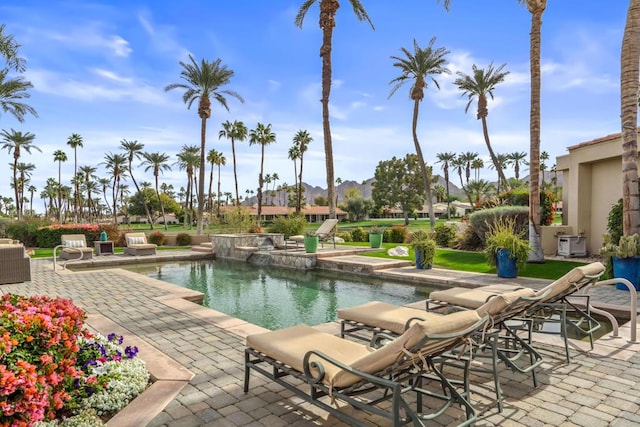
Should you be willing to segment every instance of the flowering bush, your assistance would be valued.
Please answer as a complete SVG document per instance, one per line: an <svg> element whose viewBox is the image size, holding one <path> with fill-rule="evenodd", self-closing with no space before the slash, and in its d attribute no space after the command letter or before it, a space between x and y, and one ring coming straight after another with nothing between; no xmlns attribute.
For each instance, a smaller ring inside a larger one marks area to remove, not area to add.
<svg viewBox="0 0 640 427"><path fill-rule="evenodd" d="M101 228L99 225L86 223L87 224L55 224L38 228L36 237L37 247L52 248L61 243L61 236L64 234L84 234L88 243L89 242L99 239Z"/></svg>
<svg viewBox="0 0 640 427"><path fill-rule="evenodd" d="M0 427L27 426L42 421L67 418L61 425L99 425L97 415L103 415L122 409L131 399L144 390L149 380L149 375L142 361L136 357L138 350L134 347L121 348L122 337L112 334L107 337L92 334L83 327L85 312L72 304L71 300L38 296L26 297L8 294L0 297L0 379ZM44 426L57 425L57 421L37 424Z"/></svg>

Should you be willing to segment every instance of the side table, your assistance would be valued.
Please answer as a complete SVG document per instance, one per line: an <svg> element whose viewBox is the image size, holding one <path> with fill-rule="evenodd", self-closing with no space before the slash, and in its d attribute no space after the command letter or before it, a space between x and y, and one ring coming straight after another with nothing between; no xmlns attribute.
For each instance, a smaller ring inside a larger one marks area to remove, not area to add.
<svg viewBox="0 0 640 427"><path fill-rule="evenodd" d="M96 254L96 255L100 256L107 255L113 255L114 253L114 246L113 241L94 241L94 246Z"/></svg>

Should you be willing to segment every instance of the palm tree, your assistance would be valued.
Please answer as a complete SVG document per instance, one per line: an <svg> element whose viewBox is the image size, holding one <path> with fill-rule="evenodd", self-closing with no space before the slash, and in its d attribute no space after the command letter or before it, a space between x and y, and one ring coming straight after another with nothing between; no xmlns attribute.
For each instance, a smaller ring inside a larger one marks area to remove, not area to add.
<svg viewBox="0 0 640 427"><path fill-rule="evenodd" d="M103 196L105 203L105 204L110 210L109 203L107 197L107 189L110 184L111 184L111 180L108 178L100 178L99 177L98 182L102 191Z"/></svg>
<svg viewBox="0 0 640 427"><path fill-rule="evenodd" d="M236 200L235 205L239 206L239 198L237 174L237 168L235 150L235 140L242 141L246 140L248 133L247 128L243 122L239 121L235 121L232 123L226 121L222 123L223 129L219 133L219 139L225 137L231 140L232 156L233 160L234 178Z"/></svg>
<svg viewBox="0 0 640 427"><path fill-rule="evenodd" d="M334 181L333 153L329 114L329 102L332 79L332 38L335 25L335 16L339 7L339 2L336 0L319 0L320 17L319 21L319 25L322 31L322 45L320 49L320 55L322 59L322 95L321 100L322 106L323 128L326 170L327 168L327 180L329 207L329 217L335 220L336 216L334 197L335 190ZM373 25L363 6L359 0L349 0L354 13L359 21L367 20L373 28ZM306 14L316 0L305 0L301 6L295 18L295 25L301 28Z"/></svg>
<svg viewBox="0 0 640 427"><path fill-rule="evenodd" d="M464 184L462 176L463 176L463 171L464 171L466 167L466 163L461 155L456 156L451 162L451 165L454 169L458 175L460 180L460 186L461 188L465 185Z"/></svg>
<svg viewBox="0 0 640 427"><path fill-rule="evenodd" d="M77 147L83 147L83 138L78 133L74 133L68 138L67 143L74 151L74 177L77 176ZM77 222L78 220L78 204L79 197L78 182L76 181L74 188L74 221Z"/></svg>
<svg viewBox="0 0 640 427"><path fill-rule="evenodd" d="M435 185L433 189L433 193L436 198L437 202L437 203L441 203L447 195L447 192L444 186L440 185ZM447 203L447 206L449 206L449 203ZM448 218L450 218L450 215L448 215Z"/></svg>
<svg viewBox="0 0 640 427"><path fill-rule="evenodd" d="M544 263L544 257L541 244L540 186L539 175L540 139L540 91L541 83L540 56L542 15L546 7L547 0L517 0L521 3L525 3L531 15L530 50L531 99L530 104L530 146L529 159L530 163L529 196L529 242L532 249L530 253L529 262ZM640 54L640 44L636 32L634 43L637 48L636 53L632 60L636 62L633 88L634 106L633 139L636 140L637 126L638 62ZM637 186L638 178L636 161L637 157L637 151L634 145L633 150L634 168L635 172L633 184L636 197L636 221L633 233L638 232L637 228L640 223L640 216L638 212L638 190ZM632 0L633 4L638 0Z"/></svg>
<svg viewBox="0 0 640 427"><path fill-rule="evenodd" d="M168 163L170 156L166 154L158 152L152 153L148 153L144 152L142 155L144 159L141 163L141 166L146 166L145 172L152 170L155 181L155 188L158 201L160 207L164 225L164 229L168 231L168 227L159 189L159 182L158 178L160 173L162 173L166 170L170 171L171 169Z"/></svg>
<svg viewBox="0 0 640 427"><path fill-rule="evenodd" d="M61 162L65 162L68 160L67 156L65 152L61 150L57 150L53 153L55 162L56 160L59 164L58 173L58 188L62 187L61 186ZM62 222L61 199L62 195L60 191L58 191L58 206L59 210L58 214L58 222Z"/></svg>
<svg viewBox="0 0 640 427"><path fill-rule="evenodd" d="M217 201L217 217L220 218L221 186L221 166L226 164L226 157L222 153L213 149L208 152L207 160L211 163L210 181L209 190L209 195L211 195L213 174L214 165L218 165L218 178ZM210 205L212 203L211 198L209 200Z"/></svg>
<svg viewBox="0 0 640 427"><path fill-rule="evenodd" d="M80 170L83 177L84 184L87 191L87 205L89 215L90 213L90 209L92 205L92 200L91 196L92 190L95 190L95 185L88 184L96 178L95 176L96 168L91 166L81 166ZM82 215L82 209L81 212Z"/></svg>
<svg viewBox="0 0 640 427"><path fill-rule="evenodd" d="M29 207L30 216L33 216L33 198L34 194L37 190L37 188L33 185L29 185L27 190L30 194L29 201L30 206Z"/></svg>
<svg viewBox="0 0 640 427"><path fill-rule="evenodd" d="M496 156L491 146L486 120L488 113L488 101L487 96L493 99L493 92L496 86L504 81L509 72L503 70L506 64L503 64L496 69L491 62L486 69L479 68L474 64L472 67L473 72L471 76L461 72L457 72L458 77L453 83L463 92L462 96L469 98L465 108L465 114L473 102L477 97L477 119L482 120L482 126L485 142L493 164L499 175L499 185L502 185L506 190L507 181L503 171L497 161Z"/></svg>
<svg viewBox="0 0 640 427"><path fill-rule="evenodd" d="M127 158L121 154L109 153L105 155L105 161L102 163L105 165L105 169L111 174L112 196L112 211L114 224L117 224L117 216L118 212L117 207L118 194L120 190L121 181L126 178L126 170Z"/></svg>
<svg viewBox="0 0 640 427"><path fill-rule="evenodd" d="M394 85L389 96L390 98L407 80L412 82L409 94L410 98L414 103L413 111L412 130L413 139L421 170L430 217L430 223L432 230L435 226L435 218L433 214L433 203L427 168L417 135L417 125L419 110L419 104L424 96L424 90L428 85L426 80L429 76L439 90L439 82L433 77L442 74L451 73L446 67L448 62L445 57L450 52L443 47L433 48L436 39L434 36L425 49L419 47L417 42L414 38L414 53L409 52L406 48L400 48L405 57L392 56L391 59L395 60L393 66L400 68L402 73L389 83Z"/></svg>
<svg viewBox="0 0 640 427"><path fill-rule="evenodd" d="M527 154L526 152L513 152L509 154L508 153L508 158L511 164L513 164L514 168L514 174L516 179L518 180L520 176L519 174L520 170L520 165L521 163L526 164L526 160Z"/></svg>
<svg viewBox="0 0 640 427"><path fill-rule="evenodd" d="M294 139L294 144L289 148L288 153L288 158L292 160L294 165L294 184L296 191L296 196L298 191L299 186L298 185L298 180L297 161L300 157L300 148L298 142L297 144ZM296 214L299 214L298 209L298 205L296 201Z"/></svg>
<svg viewBox="0 0 640 427"><path fill-rule="evenodd" d="M308 150L308 145L314 140L309 134L307 130L299 130L296 134L293 139L294 144L298 147L300 163L300 167L299 174L297 181L297 190L296 213L299 216L301 212L302 186L302 182L303 162L304 153Z"/></svg>
<svg viewBox="0 0 640 427"><path fill-rule="evenodd" d="M211 116L211 96L228 111L227 101L225 95L232 96L244 103L244 98L232 90L219 90L223 86L228 85L235 72L222 65L219 58L212 62L202 59L201 64L197 63L193 56L189 55L190 63L179 61L182 67L181 78L187 83L174 83L166 86L165 91L184 89L183 100L189 110L194 101L198 100L198 115L201 120L200 166L199 175L198 208L197 215L197 234L201 235L203 231L204 190L206 155L206 122Z"/></svg>
<svg viewBox="0 0 640 427"><path fill-rule="evenodd" d="M120 142L120 146L127 156L128 162L128 173L134 184L137 193L140 193L140 187L139 187L132 171L132 163L134 158L141 159L144 147L144 144L140 143L136 140L132 140L122 139ZM150 230L154 229L153 221L149 207L143 194L143 197L141 197L147 219L150 225Z"/></svg>
<svg viewBox="0 0 640 427"><path fill-rule="evenodd" d="M180 170L186 170L188 180L185 195L185 206L184 225L186 228L188 220L189 228L192 226L192 215L193 211L192 200L193 200L192 193L193 193L192 182L194 178L194 169L198 168L200 164L200 159L199 152L200 148L194 145L190 146L184 145L181 150L181 151L176 154L178 161L174 163L178 166Z"/></svg>
<svg viewBox="0 0 640 427"><path fill-rule="evenodd" d="M442 168L444 173L445 185L445 189L447 204L447 217L450 221L450 203L449 180L449 167L452 162L456 159L456 153L452 152L446 152L442 153L437 153L436 156L438 160L436 163L442 163Z"/></svg>
<svg viewBox="0 0 640 427"><path fill-rule="evenodd" d="M30 180L32 173L35 169L35 165L31 163L25 163L21 162L17 164L18 178L17 183L19 187L18 191L20 203L17 205L20 218L24 217L24 204L25 198L24 196L25 186Z"/></svg>
<svg viewBox="0 0 640 427"><path fill-rule="evenodd" d="M21 47L15 40L13 35L5 33L6 24L0 24L0 55L6 60L8 68L12 69L18 72L24 72L26 69L25 64L25 60L19 56L19 48Z"/></svg>
<svg viewBox="0 0 640 427"><path fill-rule="evenodd" d="M545 174L547 167L546 161L549 160L550 156L549 156L548 152L544 151L540 152L539 161L540 159L539 166L541 174L541 188L545 188L546 184L545 179Z"/></svg>
<svg viewBox="0 0 640 427"><path fill-rule="evenodd" d="M482 200L493 191L494 187L488 181L480 179L482 180L472 181L464 187L465 192L469 195L470 198L473 198L475 208L479 208Z"/></svg>
<svg viewBox="0 0 640 427"><path fill-rule="evenodd" d="M24 122L24 118L27 113L31 114L35 117L38 117L36 110L27 104L20 101L31 96L26 90L33 88L32 84L21 77L11 78L7 78L9 68L0 69L0 109L4 112L8 112L16 118L20 122Z"/></svg>
<svg viewBox="0 0 640 427"><path fill-rule="evenodd" d="M501 187L500 171L502 171L502 175L504 175L504 170L506 169L509 162L509 158L507 154L503 154L497 153L499 154L495 154L496 161L499 167L498 174L498 178L496 192L499 192ZM506 191L508 187L508 179L504 184L503 190ZM493 164L489 167L495 169L495 166Z"/></svg>
<svg viewBox="0 0 640 427"><path fill-rule="evenodd" d="M260 227L262 207L262 191L264 183L263 173L264 165L264 150L265 146L276 142L276 134L271 131L271 124L265 125L261 123L258 123L256 129L251 130L249 136L250 145L260 144L261 148L261 164L259 178L259 183L257 197L258 201L257 220L258 225Z"/></svg>
<svg viewBox="0 0 640 427"><path fill-rule="evenodd" d="M475 180L479 180L480 169L484 168L484 162L481 158L477 158L473 160L471 166L473 170L474 168L474 178Z"/></svg>
<svg viewBox="0 0 640 427"><path fill-rule="evenodd" d="M470 179L471 171L471 164L477 157L478 159L478 153L471 152L468 152L461 154L461 156L465 164L465 173L466 183L468 184Z"/></svg>
<svg viewBox="0 0 640 427"><path fill-rule="evenodd" d="M13 182L16 208L18 220L22 219L22 214L21 209L22 203L19 198L19 187L17 174L18 170L17 165L23 150L30 154L32 149L35 149L41 152L41 150L33 144L35 137L35 135L29 132L24 133L11 129L11 133L3 129L0 134L4 143L0 149L6 149L10 155L13 151Z"/></svg>

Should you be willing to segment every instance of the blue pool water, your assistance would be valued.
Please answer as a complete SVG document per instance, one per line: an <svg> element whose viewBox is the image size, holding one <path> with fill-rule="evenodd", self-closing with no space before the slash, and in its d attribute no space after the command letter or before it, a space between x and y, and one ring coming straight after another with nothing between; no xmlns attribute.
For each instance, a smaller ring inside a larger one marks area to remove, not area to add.
<svg viewBox="0 0 640 427"><path fill-rule="evenodd" d="M190 261L129 266L124 268L170 283L204 293L204 305L229 315L272 330L303 323L315 325L335 320L336 309L357 305L374 300L401 305L425 299L431 290L427 287L404 284L393 284L376 279L318 270L308 271L253 265L247 263L223 261Z"/></svg>

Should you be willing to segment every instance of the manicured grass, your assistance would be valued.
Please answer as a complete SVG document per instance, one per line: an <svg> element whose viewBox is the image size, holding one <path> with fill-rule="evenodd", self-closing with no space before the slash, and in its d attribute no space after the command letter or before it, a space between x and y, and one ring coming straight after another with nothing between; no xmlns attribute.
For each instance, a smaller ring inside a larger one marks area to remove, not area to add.
<svg viewBox="0 0 640 427"><path fill-rule="evenodd" d="M496 269L488 266L484 254L480 252L461 251L449 249L437 248L434 263L434 267L439 268L480 273L496 274ZM544 279L557 279L574 268L586 264L581 262L557 260L547 260L542 264L538 264L528 263L524 269L519 270L519 276ZM409 256L405 257L394 257L387 255L386 251L390 248L402 245L393 243L383 243L383 248L378 251L371 251L362 255L366 256L415 261L412 246L404 244L409 248ZM344 245L357 246L368 246L368 243L358 242L348 242Z"/></svg>

